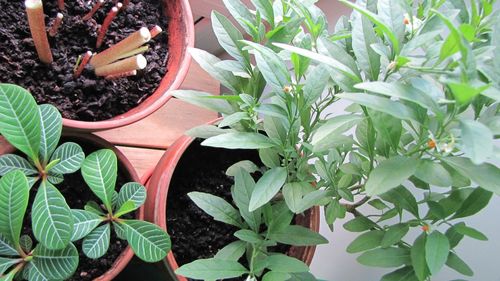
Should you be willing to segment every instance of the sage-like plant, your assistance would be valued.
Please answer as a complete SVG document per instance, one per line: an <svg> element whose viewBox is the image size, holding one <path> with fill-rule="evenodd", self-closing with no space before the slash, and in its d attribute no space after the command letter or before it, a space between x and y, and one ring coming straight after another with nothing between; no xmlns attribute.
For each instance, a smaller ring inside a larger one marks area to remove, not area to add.
<svg viewBox="0 0 500 281"><path fill-rule="evenodd" d="M21 171L28 177L30 187L40 181L33 205L32 216L32 224L33 232L37 240L50 250L65 249L70 241L73 228L73 221L70 210L63 196L53 185L63 182L63 175L76 172L80 167L85 157L82 149L77 143L67 142L57 146L60 140L62 128L62 118L58 110L53 105L37 105L34 99L29 92L19 86L8 84L0 84L0 132L13 146L26 155L27 159L15 154L8 154L0 156L0 176L5 176L8 172L16 170Z"/></svg>
<svg viewBox="0 0 500 281"><path fill-rule="evenodd" d="M43 244L39 243L35 246L29 235L21 235L23 224L23 220L28 206L29 194L29 186L27 177L19 170L13 170L4 175L0 180L0 280L5 281L18 280L22 279L27 280L63 280L69 278L74 272L78 266L79 258L78 252L75 246L70 242L62 248L56 250L47 248ZM42 186L50 183L46 182L42 182Z"/></svg>
<svg viewBox="0 0 500 281"><path fill-rule="evenodd" d="M212 21L220 44L235 60L222 61L200 50L191 52L203 68L231 91L220 96L190 91L175 92L178 98L222 113L224 119L216 126L203 126L190 131L192 135L206 138L204 145L233 149L241 148L258 149L262 162L269 168L262 177L284 168L286 177L278 183L252 192L248 211L252 212L272 200L283 198L289 209L299 214L307 206L324 206L326 222L333 228L333 223L350 213L355 217L344 224L344 229L361 234L346 248L349 253L361 253L357 260L363 265L395 269L382 280L431 280L445 265L469 277L473 271L459 256L458 244L465 237L487 241L485 235L465 223L462 219L476 214L486 207L494 193L500 195L499 149L495 142L499 135L500 68L499 11L493 7L495 0L467 1L463 0L421 1L375 0L339 1L355 10L351 17L342 17L337 23L333 34L328 34L326 20L322 12L310 2L254 0L255 12L236 1L225 1L227 9L253 41L245 41L240 31L215 12ZM285 24L297 16L305 21L285 44L273 42L270 38L277 25ZM352 103L344 109L333 113L332 107L341 100ZM268 27L262 27L259 15L265 15ZM316 179L316 189L311 189L309 183ZM264 85L270 90L263 94ZM255 57L255 66L249 57Z"/></svg>
<svg viewBox="0 0 500 281"><path fill-rule="evenodd" d="M117 176L117 158L113 151L108 149L103 149L90 154L84 161L81 171L84 179L92 191L102 202L103 207L94 201L88 202L83 210L72 210L75 223L75 228L70 241L83 239L82 248L84 254L90 258L96 259L105 255L109 247L112 227L119 239L125 239L138 257L147 262L156 262L164 259L170 250L171 244L168 234L156 225L143 221L124 218L124 216L140 208L146 200L146 188L137 182L130 182L123 185L119 192L115 191Z"/></svg>

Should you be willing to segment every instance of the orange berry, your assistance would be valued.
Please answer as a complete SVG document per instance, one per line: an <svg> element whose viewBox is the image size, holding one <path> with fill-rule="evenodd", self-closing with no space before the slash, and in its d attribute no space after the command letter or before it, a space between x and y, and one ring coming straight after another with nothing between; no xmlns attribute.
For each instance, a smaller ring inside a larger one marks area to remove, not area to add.
<svg viewBox="0 0 500 281"><path fill-rule="evenodd" d="M406 25L410 24L410 20L409 19L405 17L403 23L404 21L405 26Z"/></svg>
<svg viewBox="0 0 500 281"><path fill-rule="evenodd" d="M422 231L427 232L429 231L429 225L426 224L421 227L422 229Z"/></svg>
<svg viewBox="0 0 500 281"><path fill-rule="evenodd" d="M435 141L431 139L431 141L430 139L427 143L428 147L432 149L436 147L436 145Z"/></svg>

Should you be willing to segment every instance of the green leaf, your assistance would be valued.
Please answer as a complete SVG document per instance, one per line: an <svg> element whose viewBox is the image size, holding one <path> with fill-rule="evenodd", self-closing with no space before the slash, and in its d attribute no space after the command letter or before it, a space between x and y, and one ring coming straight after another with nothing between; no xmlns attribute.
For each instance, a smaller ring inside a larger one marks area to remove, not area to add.
<svg viewBox="0 0 500 281"><path fill-rule="evenodd" d="M147 194L146 188L142 185L138 183L134 182L130 182L123 185L119 192L116 207L117 209L121 207L124 203L128 201L132 202L134 207L132 210L135 210L144 204Z"/></svg>
<svg viewBox="0 0 500 281"><path fill-rule="evenodd" d="M447 266L464 275L469 276L473 276L473 272L471 268L461 259L454 253L450 252L447 259L446 264Z"/></svg>
<svg viewBox="0 0 500 281"><path fill-rule="evenodd" d="M96 228L85 237L82 244L82 250L84 254L88 257L92 259L97 259L105 255L108 250L110 242L110 225L111 224L107 223L103 225Z"/></svg>
<svg viewBox="0 0 500 281"><path fill-rule="evenodd" d="M285 182L287 178L287 170L282 167L277 167L269 170L260 178L256 184L249 203L249 211L251 212L266 204L278 193Z"/></svg>
<svg viewBox="0 0 500 281"><path fill-rule="evenodd" d="M312 105L321 95L324 91L330 78L330 76L328 71L323 65L317 66L311 71L306 76L306 80L303 89L302 88L306 106L307 105Z"/></svg>
<svg viewBox="0 0 500 281"><path fill-rule="evenodd" d="M401 268L394 271L383 276L381 280L382 281L414 281L418 280L414 272L410 266L406 266L406 267Z"/></svg>
<svg viewBox="0 0 500 281"><path fill-rule="evenodd" d="M462 140L462 149L465 153L465 156L471 159L474 164L478 165L486 161L490 157L493 152L493 135L489 128L483 124L479 122L471 120L461 120L460 124Z"/></svg>
<svg viewBox="0 0 500 281"><path fill-rule="evenodd" d="M38 110L41 122L40 125L41 132L40 147L39 151L40 159L43 163L47 163L50 157L54 151L59 141L61 135L62 129L62 117L57 108L52 105L48 104L38 105Z"/></svg>
<svg viewBox="0 0 500 281"><path fill-rule="evenodd" d="M235 232L234 235L236 237L242 241L253 244L258 244L263 242L263 238L257 233L251 230L246 229L242 229Z"/></svg>
<svg viewBox="0 0 500 281"><path fill-rule="evenodd" d="M117 174L117 158L114 152L108 149L102 149L90 154L84 161L81 169L82 175L86 183L97 197L102 200L109 212L112 210L112 199L115 189Z"/></svg>
<svg viewBox="0 0 500 281"><path fill-rule="evenodd" d="M438 231L433 231L427 238L425 245L425 256L428 267L431 274L432 275L436 274L442 268L446 261L449 254L450 246L448 238L443 234Z"/></svg>
<svg viewBox="0 0 500 281"><path fill-rule="evenodd" d="M403 185L393 189L379 196L382 198L382 199L408 211L416 217L419 217L419 211L418 207L417 202L413 194L407 189Z"/></svg>
<svg viewBox="0 0 500 281"><path fill-rule="evenodd" d="M400 44L402 43L405 36L405 32L404 17L405 12L401 5L403 3L398 0L378 0L377 5L378 16L382 22L383 22L389 27ZM393 46L397 55L398 53L398 48L395 46Z"/></svg>
<svg viewBox="0 0 500 281"><path fill-rule="evenodd" d="M349 114L351 115L340 115L329 119L316 130L312 138L311 143L314 146L326 141L333 136L341 134L349 130L357 125L361 121L364 119L362 116Z"/></svg>
<svg viewBox="0 0 500 281"><path fill-rule="evenodd" d="M271 271L287 273L309 272L309 267L303 262L295 258L291 257L281 254L277 254L275 255L271 255L266 258L267 264L267 268L271 270Z"/></svg>
<svg viewBox="0 0 500 281"><path fill-rule="evenodd" d="M216 255L213 257L216 259L233 261L237 261L242 257L246 250L246 243L242 241L234 241L218 251Z"/></svg>
<svg viewBox="0 0 500 281"><path fill-rule="evenodd" d="M84 160L85 155L82 149L78 144L71 142L67 142L58 147L54 152L49 160L52 161L59 160L56 165L52 167L51 171L55 173L62 174L68 174L73 173L80 169Z"/></svg>
<svg viewBox="0 0 500 281"><path fill-rule="evenodd" d="M225 6L232 16L239 24L245 31L246 33L251 34L252 34L252 32L250 28L245 24L245 22L249 23L253 23L255 21L254 16L246 6L239 0L223 0Z"/></svg>
<svg viewBox="0 0 500 281"><path fill-rule="evenodd" d="M387 98L376 96L371 94L355 93L344 93L338 94L336 96L365 106L375 110L389 114L397 118L404 120L419 122L417 119L416 113L409 107L400 102L393 101Z"/></svg>
<svg viewBox="0 0 500 281"><path fill-rule="evenodd" d="M41 242L47 249L55 250L64 249L70 241L73 230L73 218L70 210L62 194L51 184L45 181L42 181L35 198L32 209L32 224L33 232L37 240Z"/></svg>
<svg viewBox="0 0 500 281"><path fill-rule="evenodd" d="M487 206L493 194L485 189L479 188L475 188L473 192L466 198L460 206L460 208L456 211L454 215L451 219L462 218L471 216L477 213Z"/></svg>
<svg viewBox="0 0 500 281"><path fill-rule="evenodd" d="M34 99L28 91L16 85L8 84L0 84L0 132L11 144L34 160L38 160L38 155L40 143L40 121L38 113L38 107Z"/></svg>
<svg viewBox="0 0 500 281"><path fill-rule="evenodd" d="M484 234L477 230L473 228L466 226L465 223L459 223L454 226L455 230L459 233L463 235L468 236L475 239L483 241L487 241L488 239Z"/></svg>
<svg viewBox="0 0 500 281"><path fill-rule="evenodd" d="M38 174L38 173L37 169L32 166L27 160L17 155L13 154L5 154L1 156L0 157L0 176L3 176L9 172L13 171L14 170L18 170L22 172L26 175L28 176L30 175L34 175Z"/></svg>
<svg viewBox="0 0 500 281"><path fill-rule="evenodd" d="M354 53L358 61L359 66L366 74L368 79L373 80L378 80L380 69L380 55L375 52L370 46L379 42L373 27L372 23L366 18L362 16L358 16L353 22L352 40L353 48Z"/></svg>
<svg viewBox="0 0 500 281"><path fill-rule="evenodd" d="M347 222L343 225L344 229L345 229L351 232L362 232L371 229L377 225L374 222L367 218L363 216L359 216Z"/></svg>
<svg viewBox="0 0 500 281"><path fill-rule="evenodd" d="M323 244L327 244L329 241L318 233L304 227L296 225L289 225L285 227L270 233L269 232L269 237L274 240L280 243L289 245L300 246L316 245Z"/></svg>
<svg viewBox="0 0 500 281"><path fill-rule="evenodd" d="M173 96L179 99L187 102L194 105L208 109L214 111L226 114L230 114L234 111L231 105L228 101L221 99L215 99L209 98L213 96L213 95L205 92L190 90L177 90L172 92Z"/></svg>
<svg viewBox="0 0 500 281"><path fill-rule="evenodd" d="M414 159L401 156L396 156L380 163L370 174L365 186L367 194L371 196L379 195L388 191L398 186L408 179L412 175L415 173L418 162ZM398 173L394 173L397 169Z"/></svg>
<svg viewBox="0 0 500 281"><path fill-rule="evenodd" d="M500 169L497 167L491 164L484 163L480 165L475 165L472 161L467 158L459 157L447 157L442 159L445 162L451 166L455 169L461 174L469 178L476 183L486 190L496 193L498 195L500 195L500 183L498 180L500 177Z"/></svg>
<svg viewBox="0 0 500 281"><path fill-rule="evenodd" d="M226 171L226 175L231 176L236 176L238 173L240 169L242 169L247 172L250 173L254 173L258 171L259 167L249 160L242 160L230 166Z"/></svg>
<svg viewBox="0 0 500 281"><path fill-rule="evenodd" d="M130 201L125 201L115 212L115 217L120 217L133 211L136 210L136 206L135 206L134 202Z"/></svg>
<svg viewBox="0 0 500 281"><path fill-rule="evenodd" d="M125 227L127 240L136 255L145 262L157 262L165 258L171 247L171 243L170 238L166 232L156 225L148 222L135 220L127 220L121 225Z"/></svg>
<svg viewBox="0 0 500 281"><path fill-rule="evenodd" d="M270 271L263 276L262 281L288 281L293 280L291 275L287 273Z"/></svg>
<svg viewBox="0 0 500 281"><path fill-rule="evenodd" d="M274 13L272 5L272 2L268 0L251 0L252 4L256 7L257 10L262 16L271 26L272 27L274 27Z"/></svg>
<svg viewBox="0 0 500 281"><path fill-rule="evenodd" d="M382 240L384 236L384 232L380 230L373 230L364 233L360 235L348 245L346 251L349 253L356 253L361 252L375 248L379 247Z"/></svg>
<svg viewBox="0 0 500 281"><path fill-rule="evenodd" d="M33 281L48 281L48 280L40 271L35 265L34 263L29 263L27 267L24 269L23 274L25 271L28 275L28 280Z"/></svg>
<svg viewBox="0 0 500 281"><path fill-rule="evenodd" d="M79 261L79 255L75 246L70 243L64 249L54 250L49 249L40 244L34 249L32 263L43 276L50 280L63 280L69 278L77 269Z"/></svg>
<svg viewBox="0 0 500 281"><path fill-rule="evenodd" d="M409 228L408 224L405 224L401 223L399 224L393 225L388 228L381 242L381 247L385 248L397 243L408 233L409 229Z"/></svg>
<svg viewBox="0 0 500 281"><path fill-rule="evenodd" d="M85 210L92 213L99 215L104 215L104 213L99 205L94 201L90 201L84 206L84 210Z"/></svg>
<svg viewBox="0 0 500 281"><path fill-rule="evenodd" d="M259 209L255 210L252 212L249 211L249 205L252 193L255 187L255 183L253 179L249 173L240 168L235 171L234 180L235 183L232 192L232 196L235 203L238 208L240 213L243 218L254 231L259 231L261 223L261 219L262 211Z"/></svg>
<svg viewBox="0 0 500 281"><path fill-rule="evenodd" d="M436 186L443 187L447 187L452 186L453 182L452 183L452 178L450 174L443 166L438 163L427 160L420 160L415 173L416 177L423 181Z"/></svg>
<svg viewBox="0 0 500 281"><path fill-rule="evenodd" d="M0 179L0 222L0 233L9 241L13 244L14 248L18 248L20 236L23 225L23 219L28 205L29 193L29 188L26 176L20 171L13 171L8 173Z"/></svg>
<svg viewBox="0 0 500 281"><path fill-rule="evenodd" d="M391 247L389 248L383 248L371 250L364 253L357 258L357 261L361 264L366 266L379 267L389 268L394 267L398 267L402 265L410 263L410 253L408 249Z"/></svg>
<svg viewBox="0 0 500 281"><path fill-rule="evenodd" d="M249 55L247 51L242 50L240 41L244 39L240 31L223 15L216 11L212 11L211 15L212 29L214 33L217 38L219 43L224 50L230 55L240 62L245 66L249 67Z"/></svg>
<svg viewBox="0 0 500 281"><path fill-rule="evenodd" d="M411 259L412 263L411 264L418 279L422 281L426 279L429 275L429 270L427 266L426 256L425 251L427 235L426 233L423 233L415 240L411 249Z"/></svg>
<svg viewBox="0 0 500 281"><path fill-rule="evenodd" d="M450 243L450 248L452 249L456 247L460 242L463 239L464 235L459 233L456 231L457 225L458 227L461 223L462 224L464 223L462 222L451 227L447 230L445 234L447 237Z"/></svg>
<svg viewBox="0 0 500 281"><path fill-rule="evenodd" d="M242 226L241 218L239 213L233 206L223 199L217 196L212 195L207 193L197 192L191 192L187 194L191 200L200 208L206 213L211 216L217 221L219 221L239 227L243 227Z"/></svg>
<svg viewBox="0 0 500 281"><path fill-rule="evenodd" d="M0 257L0 276L4 276L4 273L12 266L21 262L22 262L22 259L16 258L16 259Z"/></svg>
<svg viewBox="0 0 500 281"><path fill-rule="evenodd" d="M0 255L5 256L17 256L19 255L17 251L15 246L13 246L11 241L9 241L7 237L5 237L1 232L0 235Z"/></svg>
<svg viewBox="0 0 500 281"><path fill-rule="evenodd" d="M253 149L270 148L276 145L267 137L261 134L257 133L239 132L231 133L223 134L209 138L202 142L203 146L217 147L229 149Z"/></svg>
<svg viewBox="0 0 500 281"><path fill-rule="evenodd" d="M22 235L19 242L21 247L25 253L27 253L31 252L33 246L33 242L29 235Z"/></svg>
<svg viewBox="0 0 500 281"><path fill-rule="evenodd" d="M184 265L175 271L176 274L189 278L207 280L212 280L238 277L249 272L246 268L236 261L231 261L219 259L212 258L210 259L200 259L190 263Z"/></svg>
<svg viewBox="0 0 500 281"><path fill-rule="evenodd" d="M126 231L125 227L121 224L119 223L113 222L113 225L115 233L119 239L125 240L127 239L126 235Z"/></svg>
<svg viewBox="0 0 500 281"><path fill-rule="evenodd" d="M88 235L93 230L103 221L103 218L96 214L88 211L82 210L71 210L72 216L73 216L74 226L73 232L71 237L71 241L76 241L81 239Z"/></svg>

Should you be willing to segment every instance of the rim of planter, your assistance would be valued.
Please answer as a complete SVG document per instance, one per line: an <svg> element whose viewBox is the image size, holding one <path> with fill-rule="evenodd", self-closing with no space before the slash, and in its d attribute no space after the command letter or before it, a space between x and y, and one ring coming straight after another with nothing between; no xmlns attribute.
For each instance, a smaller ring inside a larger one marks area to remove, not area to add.
<svg viewBox="0 0 500 281"><path fill-rule="evenodd" d="M81 139L87 142L94 144L99 147L113 150L117 156L119 165L122 166L123 171L129 176L132 181L144 183L137 174L131 163L125 155L112 144L101 138L92 134L87 134L78 132L64 131L62 135L64 137L69 137ZM129 244L122 253L117 258L109 269L102 275L93 281L110 281L114 278L126 267L133 257L134 253ZM12 153L17 150L12 146L0 135L0 155L8 153ZM138 211L136 215L136 219L143 220L144 218L144 210L145 206L143 205Z"/></svg>
<svg viewBox="0 0 500 281"><path fill-rule="evenodd" d="M145 213L145 219L150 222L154 223L159 226L167 232L166 216L167 206L167 199L170 183L177 165L184 153L189 147L195 139L189 136L183 135L174 142L167 150L158 163L147 185L147 195ZM320 220L320 208L317 206L310 209L303 215L296 215L296 224L307 227L316 232L319 232ZM316 246L310 246L300 247L292 246L287 254L300 259L308 265L310 265L314 256ZM171 268L173 272L179 267L171 250L164 262L166 266ZM176 277L180 281L188 281L185 277L173 274L172 277ZM221 119L219 118L207 124L213 124Z"/></svg>
<svg viewBox="0 0 500 281"><path fill-rule="evenodd" d="M127 112L107 120L91 122L89 121L81 121L63 118L63 124L65 128L74 131L80 131L93 132L116 128L128 125L136 122L152 114L165 104L172 97L168 92L179 88L187 75L191 62L191 58L187 48L194 47L195 35L193 18L190 5L188 0L178 0L174 1L162 0L165 8L165 16L169 18L168 31L168 52L167 72L161 81L154 93L136 107Z"/></svg>

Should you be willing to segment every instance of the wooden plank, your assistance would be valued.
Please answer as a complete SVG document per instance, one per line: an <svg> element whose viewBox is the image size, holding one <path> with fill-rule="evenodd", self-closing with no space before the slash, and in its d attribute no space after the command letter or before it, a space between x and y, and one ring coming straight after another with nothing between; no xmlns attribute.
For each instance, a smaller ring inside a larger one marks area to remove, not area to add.
<svg viewBox="0 0 500 281"><path fill-rule="evenodd" d="M148 171L152 169L156 166L158 162L165 152L164 150L149 149L137 148L118 146L117 148L125 155L134 167L136 171L141 179Z"/></svg>

